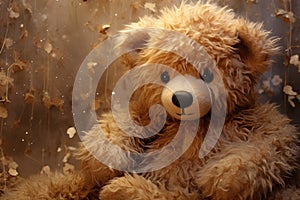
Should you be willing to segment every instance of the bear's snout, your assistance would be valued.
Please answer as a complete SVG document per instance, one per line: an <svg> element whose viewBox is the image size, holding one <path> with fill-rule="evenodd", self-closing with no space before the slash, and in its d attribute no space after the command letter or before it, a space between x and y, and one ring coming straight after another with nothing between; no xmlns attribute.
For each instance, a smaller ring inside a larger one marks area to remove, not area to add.
<svg viewBox="0 0 300 200"><path fill-rule="evenodd" d="M180 120L195 120L200 118L205 115L210 111L212 103L211 95L208 87L206 83L202 79L196 78L190 75L179 75L169 80L167 83L166 83L161 95L161 100L162 104L168 113L173 117Z"/></svg>

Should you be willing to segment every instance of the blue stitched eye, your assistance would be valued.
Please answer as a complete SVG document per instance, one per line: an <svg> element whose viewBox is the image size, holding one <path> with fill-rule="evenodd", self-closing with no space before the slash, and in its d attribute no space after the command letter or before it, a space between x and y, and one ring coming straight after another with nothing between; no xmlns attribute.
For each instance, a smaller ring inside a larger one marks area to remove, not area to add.
<svg viewBox="0 0 300 200"><path fill-rule="evenodd" d="M169 73L166 71L164 71L161 75L161 79L163 83L168 83L170 79Z"/></svg>
<svg viewBox="0 0 300 200"><path fill-rule="evenodd" d="M214 77L213 73L207 68L204 70L204 72L201 77L204 82L209 83L213 81Z"/></svg>

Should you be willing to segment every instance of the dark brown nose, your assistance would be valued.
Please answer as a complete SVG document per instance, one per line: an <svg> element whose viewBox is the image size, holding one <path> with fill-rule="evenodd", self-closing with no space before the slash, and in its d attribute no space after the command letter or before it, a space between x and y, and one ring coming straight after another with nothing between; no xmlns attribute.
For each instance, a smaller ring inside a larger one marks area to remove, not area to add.
<svg viewBox="0 0 300 200"><path fill-rule="evenodd" d="M193 97L189 92L183 91L178 91L173 94L172 99L173 104L180 108L182 108L182 109L190 106L191 104L192 106L193 101Z"/></svg>

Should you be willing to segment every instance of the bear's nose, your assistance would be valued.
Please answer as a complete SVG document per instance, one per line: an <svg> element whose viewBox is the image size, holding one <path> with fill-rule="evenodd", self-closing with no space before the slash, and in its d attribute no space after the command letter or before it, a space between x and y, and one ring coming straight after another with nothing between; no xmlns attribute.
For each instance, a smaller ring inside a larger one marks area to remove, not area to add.
<svg viewBox="0 0 300 200"><path fill-rule="evenodd" d="M178 91L173 94L172 99L173 104L180 108L185 108L191 105L192 105L193 101L193 97L189 92L183 91Z"/></svg>

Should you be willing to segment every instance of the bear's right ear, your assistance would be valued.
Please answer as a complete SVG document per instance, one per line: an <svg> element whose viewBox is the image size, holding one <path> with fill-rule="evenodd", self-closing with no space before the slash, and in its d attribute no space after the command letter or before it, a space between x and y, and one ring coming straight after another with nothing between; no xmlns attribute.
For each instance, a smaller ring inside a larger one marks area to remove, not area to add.
<svg viewBox="0 0 300 200"><path fill-rule="evenodd" d="M269 37L269 32L262 29L262 24L258 24L246 21L240 17L235 24L237 31L237 38L239 42L234 46L241 60L245 65L249 67L254 75L261 75L267 68L271 61L271 56L277 54L279 50L277 46L278 39L273 37Z"/></svg>
<svg viewBox="0 0 300 200"><path fill-rule="evenodd" d="M118 51L118 55L122 55L122 59L125 64L131 68L134 67L139 60L140 56L139 52L140 53L142 49L146 48L148 41L150 38L149 31L148 33L147 29L141 28L137 28L139 29L133 29L121 31L118 36L115 45L115 51Z"/></svg>

